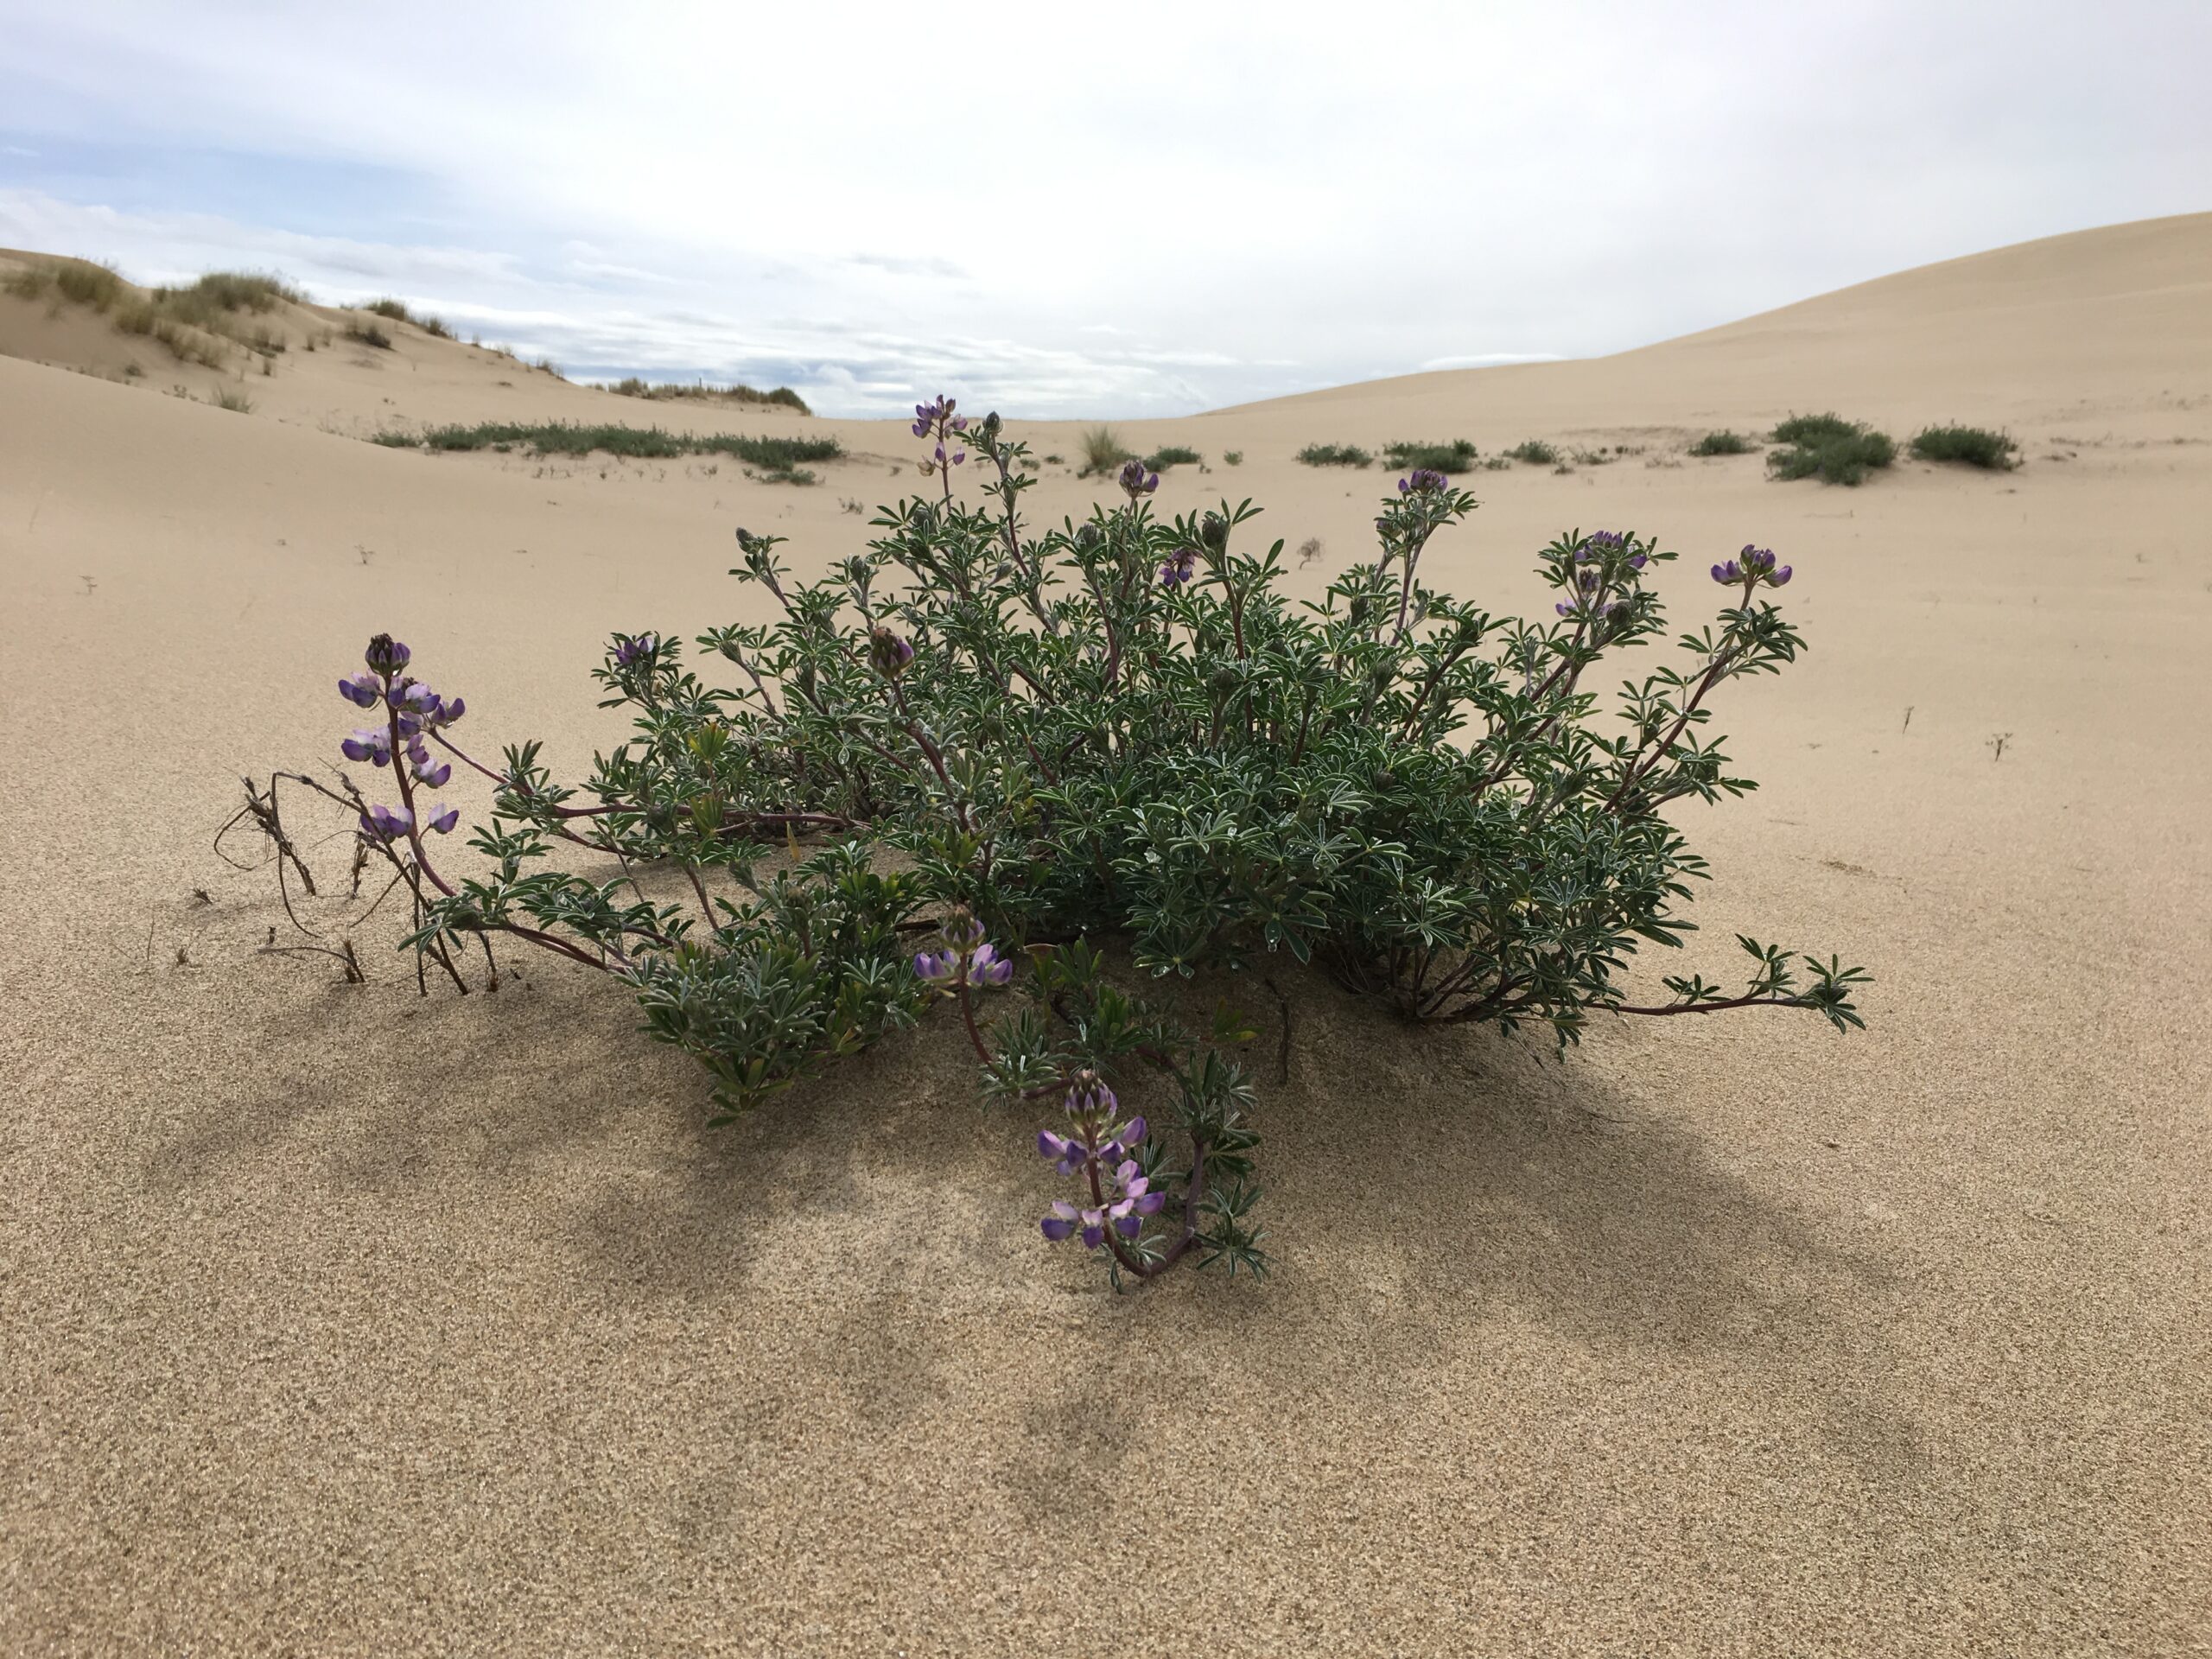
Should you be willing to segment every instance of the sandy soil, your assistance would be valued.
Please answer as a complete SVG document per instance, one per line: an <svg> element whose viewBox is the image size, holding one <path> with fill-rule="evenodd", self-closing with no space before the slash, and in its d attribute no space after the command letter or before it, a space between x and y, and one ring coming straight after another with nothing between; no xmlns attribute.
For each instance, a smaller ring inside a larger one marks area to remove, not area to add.
<svg viewBox="0 0 2212 1659"><path fill-rule="evenodd" d="M2212 772L2202 724L2212 594L2212 214L2069 237L1914 272L1615 359L1421 377L1131 429L1208 455L1162 485L1166 506L1251 494L1292 546L1319 537L1306 585L1358 556L1382 473L1315 473L1288 460L1301 443L1452 437L1641 448L1605 465L1478 474L1476 523L1432 557L1457 588L1504 607L1537 601L1527 555L1566 525L1651 529L1686 555L1667 578L1686 616L1709 601L1702 567L1754 537L1791 561L1810 658L1723 711L1758 795L1695 820L1719 876L1698 915L1718 945L1738 925L1866 962L1879 974L1862 1039L1772 1014L1605 1028L1567 1063L1487 1033L1414 1033L1293 976L1290 1075L1262 1096L1274 1277L1259 1287L1189 1274L1121 1299L1033 1224L1053 1185L940 1029L899 1040L731 1131L706 1131L691 1067L643 1040L620 991L549 963L492 996L418 998L377 918L366 988L252 950L282 919L266 876L232 872L208 849L247 769L330 764L347 710L330 690L373 628L394 628L486 738L537 734L573 771L611 734L584 675L610 628L693 629L739 616L731 527L776 528L810 561L852 550L912 441L898 425L822 422L860 455L798 491L709 468L396 453L357 440L393 421L555 415L639 419L640 406L413 336L385 359L289 352L243 416L63 367L0 358L0 1650L27 1653L2189 1654L2212 1651L2212 1351L2205 1323L2212 1063ZM1905 464L1860 491L1765 482L1760 458L1684 459L1687 438L1828 406L1904 433L1946 418L2012 428L2029 461L2001 477ZM9 351L119 374L93 332L23 308L0 316ZM1041 505L1075 512L1091 487L1052 467ZM712 410L699 423L757 431L798 419Z"/></svg>

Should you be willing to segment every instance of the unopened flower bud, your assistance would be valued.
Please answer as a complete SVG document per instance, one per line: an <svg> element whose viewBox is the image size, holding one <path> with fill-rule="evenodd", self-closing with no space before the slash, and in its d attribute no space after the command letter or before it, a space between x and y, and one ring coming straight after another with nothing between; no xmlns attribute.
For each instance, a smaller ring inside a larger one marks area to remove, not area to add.
<svg viewBox="0 0 2212 1659"><path fill-rule="evenodd" d="M896 678L912 661L915 653L912 645L887 628L879 626L871 632L870 659L873 666L887 678Z"/></svg>

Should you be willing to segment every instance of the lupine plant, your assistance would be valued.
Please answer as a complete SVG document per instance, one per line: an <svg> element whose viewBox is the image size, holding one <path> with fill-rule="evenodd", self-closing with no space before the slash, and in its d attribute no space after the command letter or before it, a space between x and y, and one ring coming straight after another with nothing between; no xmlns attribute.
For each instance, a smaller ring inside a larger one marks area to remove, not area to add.
<svg viewBox="0 0 2212 1659"><path fill-rule="evenodd" d="M1254 1033L1224 1004L1203 1032L1129 988L1285 953L1421 1022L1541 1026L1573 1045L1599 1015L1681 1016L1757 1007L1806 1009L1849 1030L1863 971L1740 937L1755 965L1741 989L1679 975L1643 1000L1623 980L1639 946L1681 944L1690 882L1709 874L1665 809L1746 792L1710 729L1719 688L1791 664L1803 644L1773 599L1793 571L1756 546L1712 567L1719 611L1599 712L1592 671L1665 632L1653 574L1676 556L1633 531L1567 532L1537 556L1554 620L1500 619L1420 579L1427 549L1478 504L1433 469L1401 478L1373 521L1380 551L1303 604L1281 592L1281 543L1249 548L1250 502L1170 516L1154 508L1160 476L1137 461L1120 469L1121 504L1039 529L1022 512L1028 454L994 414L971 423L943 397L915 410L935 494L880 510L870 549L803 582L779 557L780 538L738 530L736 577L765 591L775 620L712 629L696 643L732 677L709 684L662 633L615 635L595 677L636 730L576 788L556 782L528 742L487 763L454 741L462 708L410 676L407 647L379 634L340 694L383 717L340 745L345 758L392 772L396 803L285 773L357 815L356 871L381 858L415 900L405 947L467 990L466 949L501 935L615 975L635 990L652 1035L696 1055L711 1074L718 1120L749 1109L945 1001L955 1005L988 1099L1055 1111L1036 1149L1073 1188L1041 1217L1043 1237L1079 1244L1127 1284L1191 1259L1261 1271L1249 1078L1234 1054ZM458 810L421 799L461 765L491 785L471 872L442 870L428 839L454 828ZM283 830L273 780L245 809L276 842L278 869L308 876ZM613 855L626 874L601 883L560 869L559 854ZM628 873L667 872L659 899ZM977 485L954 489L972 454Z"/></svg>

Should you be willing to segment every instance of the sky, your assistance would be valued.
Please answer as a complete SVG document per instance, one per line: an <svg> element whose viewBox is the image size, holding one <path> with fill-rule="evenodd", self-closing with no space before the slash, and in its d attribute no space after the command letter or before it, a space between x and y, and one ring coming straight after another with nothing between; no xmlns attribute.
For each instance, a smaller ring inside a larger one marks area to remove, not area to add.
<svg viewBox="0 0 2212 1659"><path fill-rule="evenodd" d="M583 379L642 375L792 385L825 414L887 414L941 390L1020 417L1166 416L1421 369L1604 354L1713 326L1894 270L2065 231L2212 207L2212 0L1668 4L1667 0L1460 0L1454 5L1127 3L1115 7L704 3L327 3L0 0L0 245L108 260L142 283L237 268L280 270L327 302L391 296Z"/></svg>

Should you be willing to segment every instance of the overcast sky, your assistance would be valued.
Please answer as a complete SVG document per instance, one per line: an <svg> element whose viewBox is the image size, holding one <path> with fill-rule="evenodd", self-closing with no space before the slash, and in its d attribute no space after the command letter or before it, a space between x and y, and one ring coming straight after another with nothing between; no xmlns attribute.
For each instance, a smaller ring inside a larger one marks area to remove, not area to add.
<svg viewBox="0 0 2212 1659"><path fill-rule="evenodd" d="M1426 367L1608 353L1702 327L1902 268L2068 230L2212 207L2212 0L1710 3L1537 3L996 6L702 3L147 3L0 0L0 244L111 259L136 280L168 280L219 266L281 270L326 301L395 295L584 378L636 372L794 385L826 413L882 413L940 389L1022 416L1170 414Z"/></svg>

